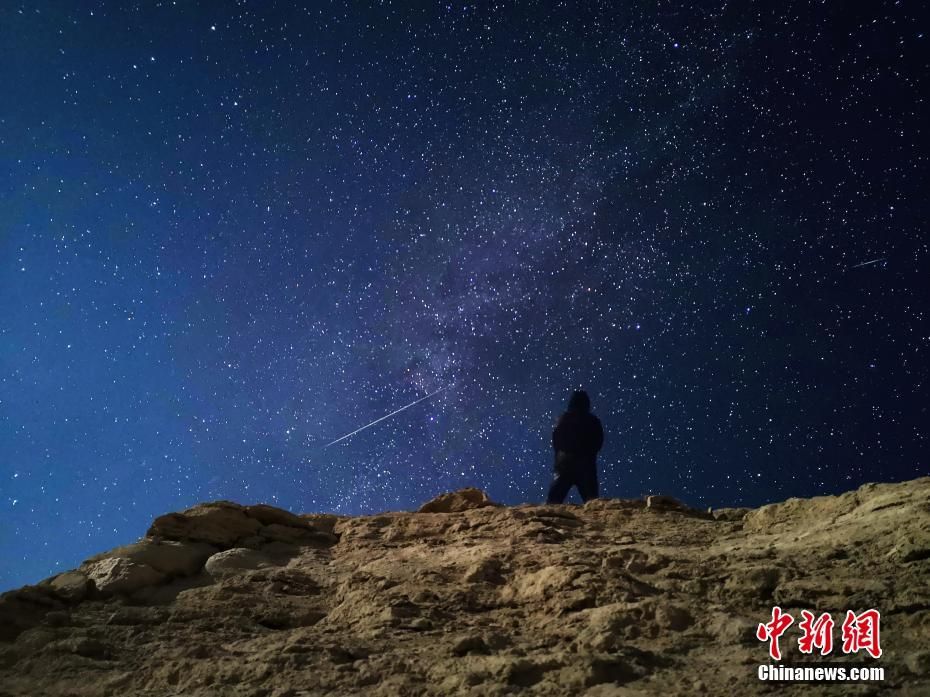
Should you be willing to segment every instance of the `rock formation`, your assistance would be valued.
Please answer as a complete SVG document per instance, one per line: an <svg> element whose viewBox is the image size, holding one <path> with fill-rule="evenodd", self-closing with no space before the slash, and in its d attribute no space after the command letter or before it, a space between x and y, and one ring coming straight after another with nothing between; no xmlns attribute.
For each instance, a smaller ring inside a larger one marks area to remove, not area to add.
<svg viewBox="0 0 930 697"><path fill-rule="evenodd" d="M268 506L214 502L157 518L142 540L89 559L77 569L0 596L0 695L215 695L289 697L324 695L584 695L591 697L660 695L873 694L893 689L900 696L930 695L930 477L897 484L869 484L843 495L791 500L754 509L695 510L665 495L641 500L599 499L583 505L497 505L475 489L443 495L417 511L350 517L321 514L297 515ZM884 667L884 683L780 684L759 681L757 666L769 663L768 644L755 637L759 624L770 621L774 604L796 619L780 641L784 664L803 665L858 663ZM879 609L882 657L842 653L840 625L847 610L858 612ZM803 608L835 619L834 652L827 657L799 652L797 630Z"/></svg>

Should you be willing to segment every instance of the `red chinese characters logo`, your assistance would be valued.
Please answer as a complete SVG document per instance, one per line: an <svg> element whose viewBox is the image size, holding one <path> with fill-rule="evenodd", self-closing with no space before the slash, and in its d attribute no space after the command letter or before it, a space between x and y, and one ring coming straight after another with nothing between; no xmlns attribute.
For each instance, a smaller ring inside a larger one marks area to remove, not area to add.
<svg viewBox="0 0 930 697"><path fill-rule="evenodd" d="M799 650L803 653L811 654L815 647L820 649L821 655L827 655L832 651L833 643L832 633L834 625L832 617L827 613L823 613L815 621L814 614L807 610L801 610L803 619L798 626L802 631L802 635L799 640Z"/></svg>
<svg viewBox="0 0 930 697"><path fill-rule="evenodd" d="M774 606L772 610L772 620L768 623L764 624L760 623L757 629L756 636L761 641L769 640L769 652L771 657L775 660L781 660L781 654L778 642L779 638L794 621L793 617L787 613L783 613L780 607Z"/></svg>
<svg viewBox="0 0 930 697"><path fill-rule="evenodd" d="M880 614L878 610L870 609L858 614L848 609L842 628L842 652L848 654L865 650L874 658L879 658L882 654L880 643ZM802 633L797 642L801 653L810 654L817 648L821 655L828 655L833 649L833 635L834 621L829 613L823 613L818 617L808 610L801 610L802 620L797 624ZM759 641L769 641L769 654L773 660L781 660L781 652L778 640L794 622L794 617L782 611L779 606L773 606L771 622L758 624L756 635Z"/></svg>
<svg viewBox="0 0 930 697"><path fill-rule="evenodd" d="M878 610L871 609L857 615L848 609L842 626L843 642L842 649L844 653L854 653L864 649L874 658L879 658L883 652L880 646L879 632L880 614Z"/></svg>

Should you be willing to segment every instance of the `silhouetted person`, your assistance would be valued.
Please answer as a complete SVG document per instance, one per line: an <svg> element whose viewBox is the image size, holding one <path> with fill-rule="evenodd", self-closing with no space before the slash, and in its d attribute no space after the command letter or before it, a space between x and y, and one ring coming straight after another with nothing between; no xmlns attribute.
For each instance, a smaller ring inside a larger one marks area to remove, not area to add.
<svg viewBox="0 0 930 697"><path fill-rule="evenodd" d="M586 391L574 391L570 399L567 410L559 419L553 431L552 442L555 458L554 466L555 476L548 493L547 503L563 503L572 486L577 486L581 498L585 501L598 497L598 484L596 466L596 457L603 444L604 435L601 421L590 412L590 400Z"/></svg>

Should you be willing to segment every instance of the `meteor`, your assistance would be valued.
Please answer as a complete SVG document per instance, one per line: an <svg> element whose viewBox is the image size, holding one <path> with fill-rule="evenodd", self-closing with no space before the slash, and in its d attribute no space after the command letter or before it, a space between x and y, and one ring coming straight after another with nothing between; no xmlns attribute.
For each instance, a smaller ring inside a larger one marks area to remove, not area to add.
<svg viewBox="0 0 930 697"><path fill-rule="evenodd" d="M886 257L882 257L884 258L880 258L860 263L848 268L857 268L877 263L883 261L885 261Z"/></svg>
<svg viewBox="0 0 930 697"><path fill-rule="evenodd" d="M446 385L433 392L380 418L337 439L323 446L325 448L348 438L355 434L396 414L415 405L420 402L425 400L443 390L446 389Z"/></svg>

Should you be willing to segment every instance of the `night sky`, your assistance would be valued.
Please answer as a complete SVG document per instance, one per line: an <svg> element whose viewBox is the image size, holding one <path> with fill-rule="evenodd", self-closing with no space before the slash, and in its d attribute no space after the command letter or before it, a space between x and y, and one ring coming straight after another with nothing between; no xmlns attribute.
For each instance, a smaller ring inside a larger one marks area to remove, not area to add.
<svg viewBox="0 0 930 697"><path fill-rule="evenodd" d="M216 499L349 514L414 508L442 491L477 485L502 503L542 502L551 474L551 429L573 389L587 389L607 434L600 462L602 496L671 494L697 506L752 505L928 475L930 344L928 209L928 23L918 2L633 3L310 2L12 2L0 11L0 590L31 583L141 535L156 515ZM327 448L327 443L434 392L433 396Z"/></svg>

